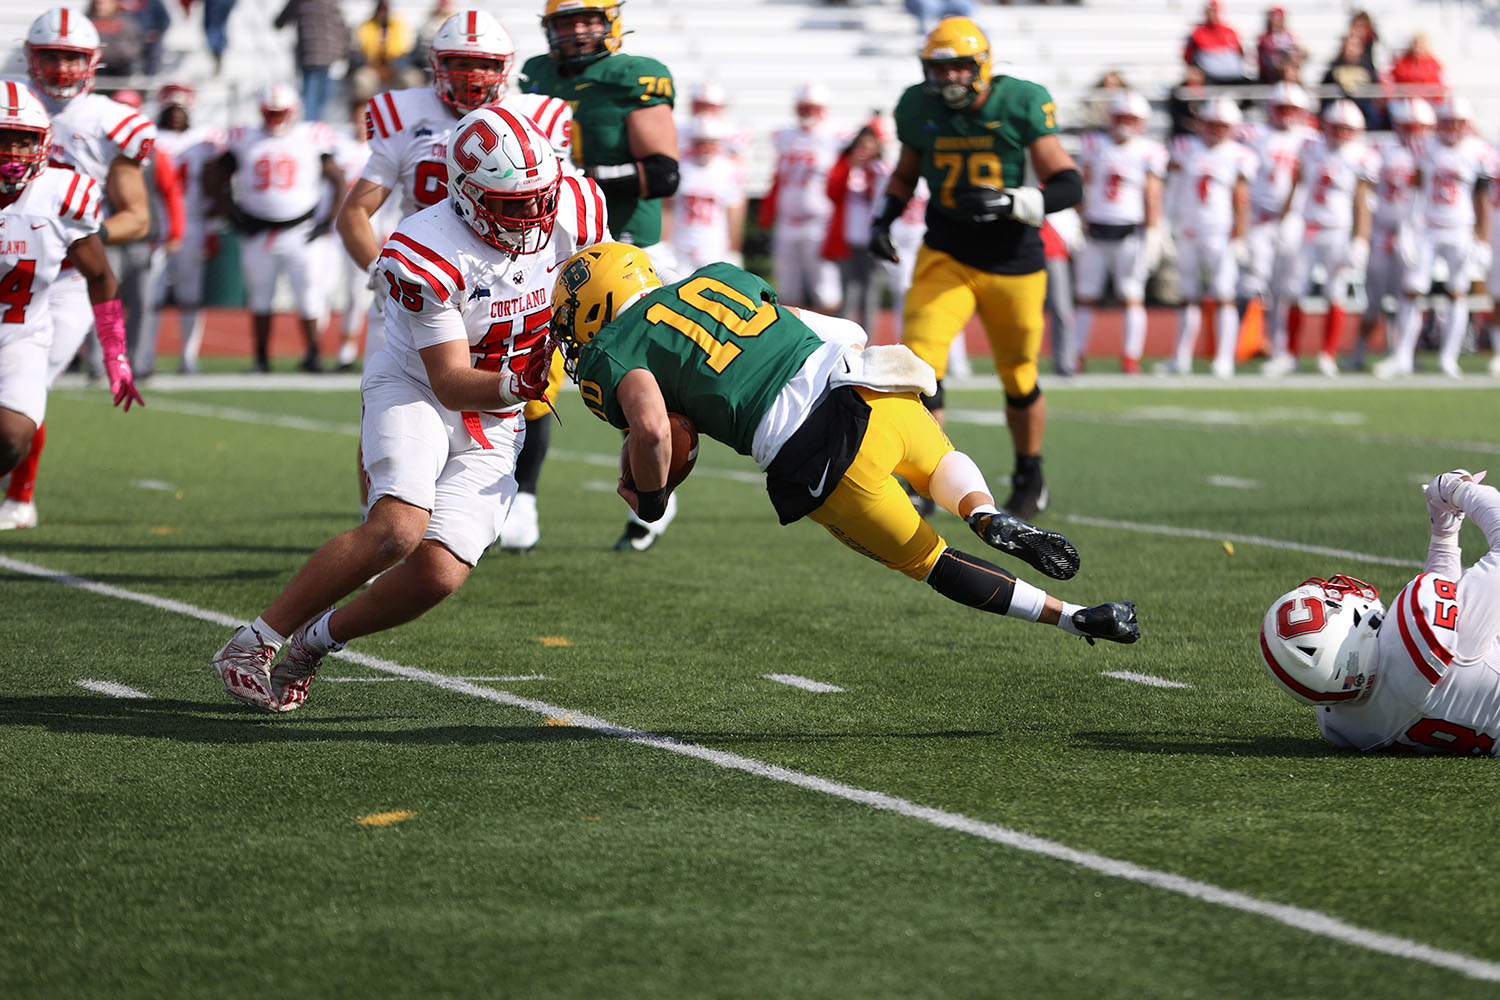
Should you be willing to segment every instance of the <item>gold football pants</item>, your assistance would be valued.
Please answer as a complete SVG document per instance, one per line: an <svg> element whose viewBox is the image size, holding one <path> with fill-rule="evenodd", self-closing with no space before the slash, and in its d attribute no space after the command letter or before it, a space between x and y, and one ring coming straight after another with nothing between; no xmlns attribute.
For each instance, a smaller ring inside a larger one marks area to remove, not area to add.
<svg viewBox="0 0 1500 1000"><path fill-rule="evenodd" d="M1046 270L1020 275L994 274L965 265L950 255L923 245L917 255L913 281L904 303L902 343L933 367L940 379L945 375L949 347L977 309L988 340L997 373L1008 397L1027 397L1037 385L1037 361L1043 337L1043 307L1046 291Z"/></svg>
<svg viewBox="0 0 1500 1000"><path fill-rule="evenodd" d="M905 490L892 476L901 475L925 496L931 474L941 459L955 448L915 393L889 394L862 388L859 392L872 409L862 444L839 485L810 517L850 548L917 580L925 579L947 544L916 511Z"/></svg>

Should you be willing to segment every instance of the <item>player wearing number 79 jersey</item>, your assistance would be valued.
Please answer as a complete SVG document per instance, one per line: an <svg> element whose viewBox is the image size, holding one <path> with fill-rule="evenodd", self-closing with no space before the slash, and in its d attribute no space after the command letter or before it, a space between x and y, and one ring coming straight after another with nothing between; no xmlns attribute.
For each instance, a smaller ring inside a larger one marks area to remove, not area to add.
<svg viewBox="0 0 1500 1000"><path fill-rule="evenodd" d="M1457 470L1437 476L1424 490L1432 530L1424 571L1405 586L1386 609L1374 587L1349 577L1314 578L1275 601L1263 620L1259 647L1272 678L1294 698L1316 706L1318 722L1324 737L1337 746L1361 750L1396 750L1496 756L1500 732L1500 512L1500 491L1480 484L1485 474ZM1464 571L1457 538L1466 514L1483 532L1491 549Z"/></svg>

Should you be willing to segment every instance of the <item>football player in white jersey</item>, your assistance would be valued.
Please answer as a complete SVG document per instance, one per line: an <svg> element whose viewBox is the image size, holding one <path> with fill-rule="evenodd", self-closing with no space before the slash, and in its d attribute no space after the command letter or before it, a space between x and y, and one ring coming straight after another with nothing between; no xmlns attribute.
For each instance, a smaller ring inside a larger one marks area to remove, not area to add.
<svg viewBox="0 0 1500 1000"><path fill-rule="evenodd" d="M159 88L156 99L160 108L158 126L157 148L169 154L176 167L184 201L185 224L183 237L177 250L168 254L158 293L158 300L165 300L168 284L179 311L180 345L180 370L184 373L195 372L203 335L202 300L205 261L209 254L208 216L210 200L204 186L206 169L222 154L225 136L221 130L194 125L190 121L197 94L184 83L168 83Z"/></svg>
<svg viewBox="0 0 1500 1000"><path fill-rule="evenodd" d="M511 36L495 18L481 10L464 10L449 17L434 36L429 55L433 86L390 91L371 98L367 111L371 155L338 215L338 231L351 258L368 272L375 265L380 248L371 220L394 191L398 195L402 219L447 197L447 145L459 119L478 108L495 104L530 119L548 139L565 172L572 173L572 109L566 101L541 95L508 93L507 88L516 58ZM506 530L505 547L527 550L538 542L534 492L528 490L515 506L517 523ZM526 483L533 489L550 440L551 422L529 407L534 421L522 461ZM367 318L365 357L374 356L383 338L384 299L378 294ZM562 377L560 365L551 379L554 391Z"/></svg>
<svg viewBox="0 0 1500 1000"><path fill-rule="evenodd" d="M1239 107L1229 98L1214 98L1203 103L1198 112L1198 136L1181 136L1173 149L1169 170L1175 175L1171 212L1177 233L1179 288L1181 299L1178 334L1173 357L1161 367L1165 373L1189 374L1203 312L1215 318L1216 349L1211 371L1218 377L1233 376L1238 334L1238 314L1234 303L1239 268L1248 261L1249 182L1258 165L1254 153L1231 136L1243 121Z"/></svg>
<svg viewBox="0 0 1500 1000"><path fill-rule="evenodd" d="M1361 321L1350 369L1363 371L1368 344L1387 309L1386 300L1392 301L1391 312L1400 296L1403 268L1397 242L1402 228L1411 214L1417 181L1418 163L1436 125L1436 115L1429 103L1419 98L1391 101L1390 112L1394 133L1376 147L1380 162L1372 220L1369 261L1365 279L1366 306ZM1395 340L1395 326L1387 324L1387 339Z"/></svg>
<svg viewBox="0 0 1500 1000"><path fill-rule="evenodd" d="M771 229L771 251L774 282L781 300L788 305L808 307L826 313L836 312L841 298L838 270L834 262L824 259L821 253L833 207L826 193L827 176L845 143L826 119L830 96L827 86L816 80L799 85L795 95L796 125L778 130L772 138L776 164L772 187L761 203L757 220L760 226Z"/></svg>
<svg viewBox="0 0 1500 1000"><path fill-rule="evenodd" d="M1274 86L1267 102L1267 124L1249 127L1247 143L1257 156L1257 171L1250 184L1249 265L1241 271L1240 295L1261 308L1272 337L1273 353L1288 353L1290 313L1300 323L1300 312L1294 312L1297 295L1291 288L1295 259L1300 243L1300 218L1288 211L1299 157L1309 142L1317 139L1311 99L1300 86L1285 81Z"/></svg>
<svg viewBox="0 0 1500 1000"><path fill-rule="evenodd" d="M241 262L254 333L255 370L268 373L272 307L278 278L285 275L292 289L306 346L301 370L315 372L323 370L319 354L319 328L325 316L327 291L333 277L321 269L316 240L333 225L331 217L319 217L318 207L325 202L325 189L336 205L345 190L345 178L335 159L333 133L324 123L299 121L302 102L290 84L275 83L263 87L258 100L262 126L236 128L229 133L225 151L214 165L209 185L218 198L218 211L226 210L241 238Z"/></svg>
<svg viewBox="0 0 1500 1000"><path fill-rule="evenodd" d="M141 398L127 389L129 368L125 358L125 333L118 287L100 238L103 184L64 167L48 167L51 125L42 103L24 84L5 80L0 83L0 235L0 350L0 475L12 472L27 455L45 415L49 345L54 334L48 292L67 259L83 282L105 351L104 361L113 392L126 409Z"/></svg>
<svg viewBox="0 0 1500 1000"><path fill-rule="evenodd" d="M1368 262L1371 218L1370 195L1379 172L1379 157L1363 142L1364 118L1355 102L1340 98L1329 103L1322 115L1323 135L1309 142L1299 158L1288 214L1300 220L1302 237L1288 275L1287 300L1295 302L1310 291L1315 271L1321 271L1328 306L1325 336L1316 359L1319 372L1333 378L1339 374L1337 356L1345 322L1344 308L1350 283L1363 275ZM1296 370L1297 363L1293 346L1285 338L1275 345L1262 373L1276 377Z"/></svg>
<svg viewBox="0 0 1500 1000"><path fill-rule="evenodd" d="M689 155L681 162L678 188L669 201L664 217L664 241L671 243L677 263L690 272L709 263L723 261L740 265L746 208L742 169L725 151L727 124L718 116L701 116L693 119L685 131L689 141Z"/></svg>
<svg viewBox="0 0 1500 1000"><path fill-rule="evenodd" d="M1424 488L1432 532L1423 571L1403 588L1387 610L1374 587L1350 577L1314 578L1276 600L1263 619L1260 642L1263 661L1273 680L1298 700L1315 706L1319 728L1330 744L1360 751L1386 750L1495 757L1500 736L1500 492L1481 483L1484 474L1459 469L1440 475ZM1466 515L1480 528L1489 544L1489 551L1465 571L1457 538Z"/></svg>
<svg viewBox="0 0 1500 1000"><path fill-rule="evenodd" d="M1161 257L1162 190L1169 157L1165 147L1143 135L1151 112L1149 102L1138 92L1123 91L1110 100L1108 133L1086 133L1078 163L1084 179L1084 198L1081 210L1085 240L1075 259L1077 357L1086 356L1094 309L1103 293L1106 280L1110 280L1125 309L1122 370L1129 374L1138 374L1146 336L1145 285L1150 269Z"/></svg>
<svg viewBox="0 0 1500 1000"><path fill-rule="evenodd" d="M365 521L321 547L255 622L238 630L211 661L230 696L269 711L298 708L322 657L354 638L410 621L438 604L459 586L497 536L516 491L515 464L526 430L522 407L545 394L552 354L549 332L553 271L577 249L609 238L603 193L593 180L565 175L547 140L529 119L499 107L478 109L460 120L447 150L448 199L404 220L380 252L376 286L387 302L385 343L380 351L368 357L362 381L362 443L370 489ZM378 573L374 583L342 608L326 610ZM272 668L283 644L288 655Z"/></svg>
<svg viewBox="0 0 1500 1000"><path fill-rule="evenodd" d="M1451 301L1443 321L1438 370L1453 378L1461 377L1458 359L1469 317L1468 294L1472 278L1488 273L1492 256L1489 244L1489 214L1486 202L1487 187L1500 172L1495 150L1472 133L1473 113L1466 100L1452 97L1437 109L1437 139L1426 146L1418 164L1418 191L1400 249L1403 255L1403 297L1397 312L1397 334L1388 357L1375 366L1376 377L1389 378L1412 373L1422 314L1419 298L1430 293L1433 265L1441 257L1449 270L1445 288Z"/></svg>
<svg viewBox="0 0 1500 1000"><path fill-rule="evenodd" d="M25 47L31 83L52 121L52 146L48 158L104 185L104 217L99 236L106 245L124 244L146 237L149 229L149 200L141 163L151 156L156 135L154 124L131 108L91 92L100 55L100 37L89 20L76 11L60 7L49 10L30 24ZM49 386L67 368L94 326L94 315L85 280L66 260L59 278L48 287L49 309L54 328L49 349L47 380ZM34 487L47 432L42 427L33 439L30 453L13 471L0 508L0 530L34 527L37 522ZM139 401L127 361L122 374L126 396Z"/></svg>

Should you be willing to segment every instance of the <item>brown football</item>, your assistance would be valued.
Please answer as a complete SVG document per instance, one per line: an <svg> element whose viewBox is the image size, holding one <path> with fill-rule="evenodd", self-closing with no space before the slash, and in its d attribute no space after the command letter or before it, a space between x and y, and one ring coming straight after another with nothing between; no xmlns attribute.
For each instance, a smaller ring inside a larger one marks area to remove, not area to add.
<svg viewBox="0 0 1500 1000"><path fill-rule="evenodd" d="M692 470L698 457L699 439L697 429L690 419L681 414L669 413L672 442L672 454L668 473L667 488L669 492L677 488ZM620 466L621 476L628 488L635 490L635 485L629 459L629 436L628 431L620 453Z"/></svg>

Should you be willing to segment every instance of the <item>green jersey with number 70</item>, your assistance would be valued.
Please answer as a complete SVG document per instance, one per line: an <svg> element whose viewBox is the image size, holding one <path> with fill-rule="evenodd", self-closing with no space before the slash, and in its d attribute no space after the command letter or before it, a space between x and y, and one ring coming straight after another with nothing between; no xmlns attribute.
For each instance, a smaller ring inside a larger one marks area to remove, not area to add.
<svg viewBox="0 0 1500 1000"><path fill-rule="evenodd" d="M686 415L701 432L749 456L756 430L781 391L823 341L795 315L776 304L775 291L762 279L730 264L718 263L703 267L681 281L652 290L601 329L579 352L578 384L583 401L597 416L622 430L628 426L615 391L624 374L636 368L650 371L660 386L668 411Z"/></svg>
<svg viewBox="0 0 1500 1000"><path fill-rule="evenodd" d="M894 111L898 141L920 153L920 170L932 193L926 216L928 231L925 242L969 265L993 273L1028 274L1046 267L1039 229L1011 220L985 224L974 223L958 206L958 197L973 188L1014 188L1025 184L1028 149L1037 139L1057 132L1055 106L1047 89L1035 83L1007 76L996 77L985 99L976 107L956 112L945 105L941 98L926 93L920 83L905 90Z"/></svg>

